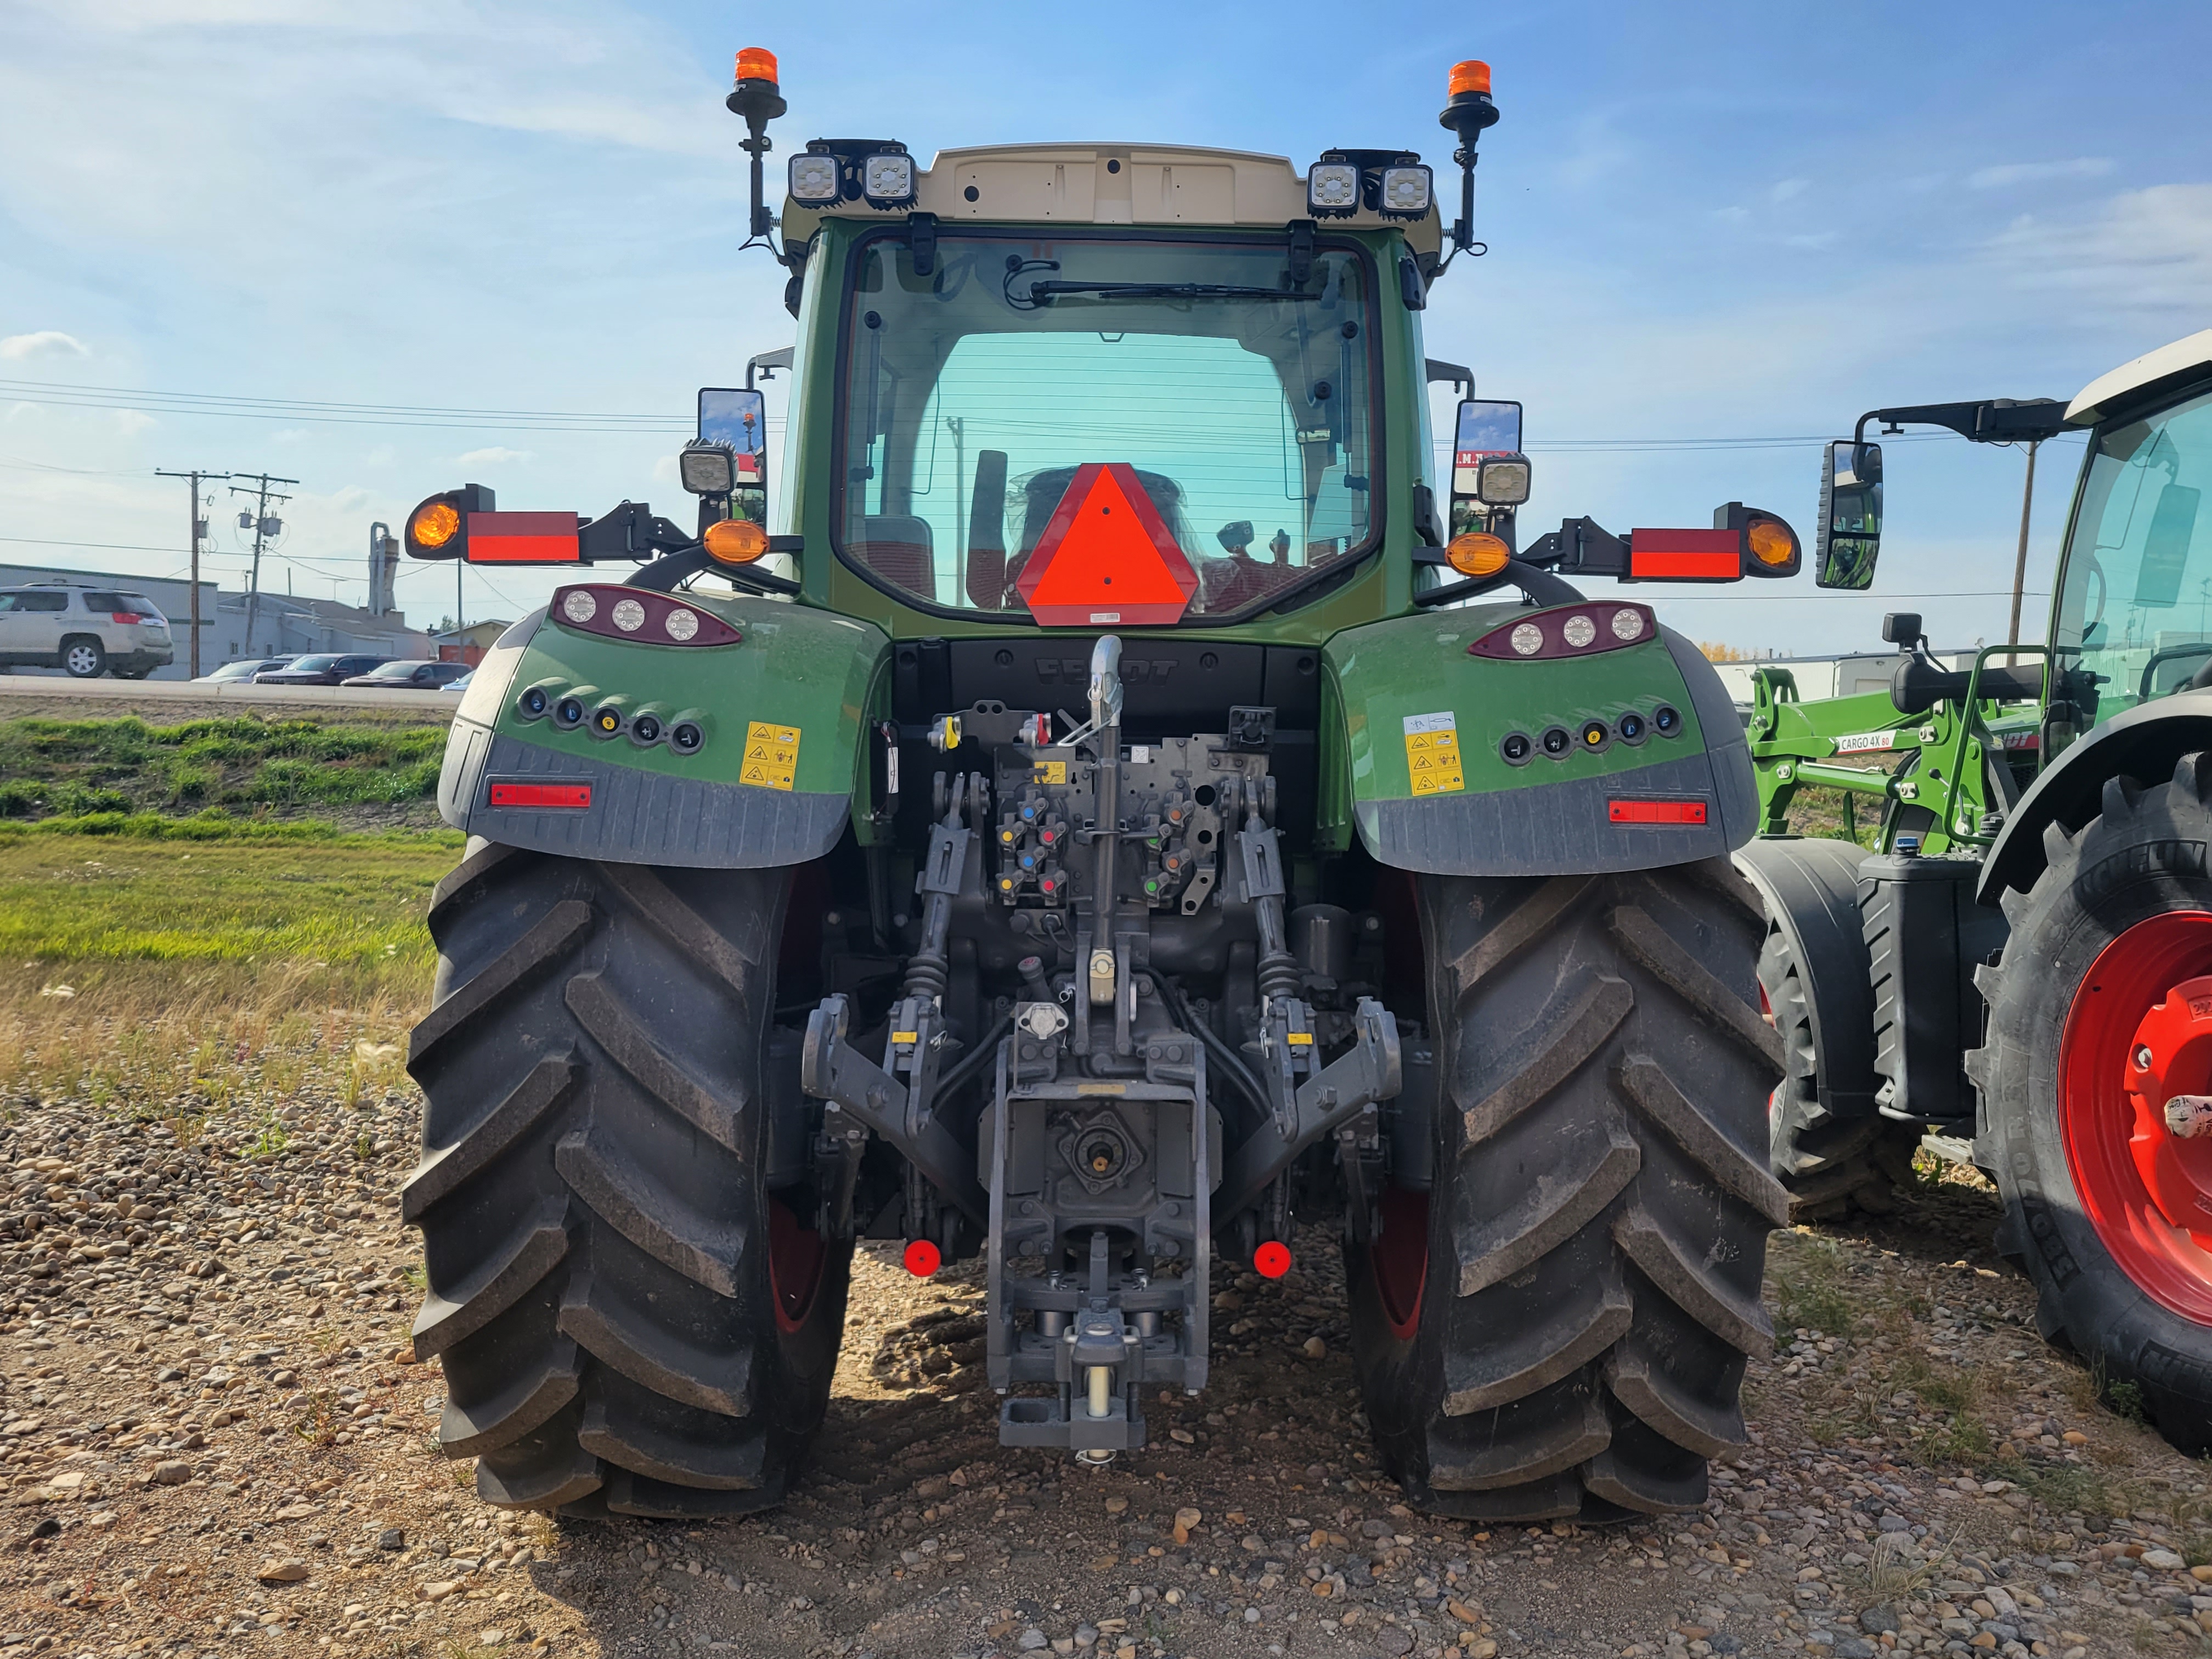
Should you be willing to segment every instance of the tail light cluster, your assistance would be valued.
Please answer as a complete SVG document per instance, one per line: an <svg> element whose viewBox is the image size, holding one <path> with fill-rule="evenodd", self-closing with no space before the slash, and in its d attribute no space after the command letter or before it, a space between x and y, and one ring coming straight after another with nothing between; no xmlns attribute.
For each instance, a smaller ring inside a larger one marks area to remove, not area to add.
<svg viewBox="0 0 2212 1659"><path fill-rule="evenodd" d="M551 616L564 625L600 636L649 644L697 647L733 645L742 641L741 632L706 610L685 603L681 597L613 584L583 584L556 588L551 602Z"/></svg>
<svg viewBox="0 0 2212 1659"><path fill-rule="evenodd" d="M1505 623L1475 640L1467 648L1468 653L1506 661L1577 657L1643 643L1660 637L1656 615L1647 605L1605 600L1533 612Z"/></svg>

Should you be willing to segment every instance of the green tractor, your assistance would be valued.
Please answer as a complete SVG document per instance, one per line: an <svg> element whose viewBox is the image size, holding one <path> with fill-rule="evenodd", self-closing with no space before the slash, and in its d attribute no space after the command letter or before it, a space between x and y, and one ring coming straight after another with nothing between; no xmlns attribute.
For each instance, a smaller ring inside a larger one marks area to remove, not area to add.
<svg viewBox="0 0 2212 1659"><path fill-rule="evenodd" d="M2046 642L1987 647L1957 670L1931 659L1910 615L1884 623L1900 657L1887 694L1802 703L1782 675L1763 676L1748 726L1767 831L1736 854L1770 908L1760 987L1784 1045L1786 1074L1770 1106L1771 1164L1802 1212L1887 1206L1887 1179L1925 1133L1972 1160L1996 1183L2005 1207L1998 1243L2038 1286L2040 1328L2114 1383L2131 1383L2167 1438L2192 1453L2212 1445L2212 516L2198 510L2212 475L2212 330L2161 348L2095 380L2069 404L2004 400L1875 411L1827 452L1815 562L1822 586L1863 588L1871 580L1881 535L1881 457L1867 423L1932 422L1983 441L2038 441L2071 428L2089 438L2064 538ZM1792 791L1836 787L1882 801L1877 847L1783 835ZM1904 750L1893 769L1856 769L1836 757Z"/></svg>
<svg viewBox="0 0 2212 1659"><path fill-rule="evenodd" d="M746 387L701 392L701 436L679 458L696 526L629 502L604 515L502 510L476 485L430 497L408 520L411 554L574 571L485 656L453 726L440 806L471 839L429 915L442 965L410 1064L428 1094L424 1160L404 1192L429 1275L414 1341L447 1376L441 1439L496 1505L671 1517L748 1512L783 1497L827 1404L856 1240L899 1243L915 1274L979 1256L1001 1441L1099 1462L1146 1445L1146 1403L1204 1389L1221 1275L1282 1276L1319 1222L1342 1234L1357 1371L1387 1467L1425 1510L1490 1521L1597 1518L1697 1507L1710 1459L1741 1444L1744 1358L1768 1344L1762 1256L1787 1198L1767 1170L1763 1112L1781 1050L1757 1003L1761 898L1729 864L1758 814L1742 732L1714 670L1641 602L1584 597L1570 576L1711 582L1794 573L1797 538L1777 516L1729 503L1708 526L1611 534L1583 518L1521 547L1512 520L1529 492L1516 404L1462 403L1444 514L1431 495L1427 386L1468 374L1424 358L1421 310L1451 259L1470 252L1475 143L1497 117L1484 64L1455 68L1443 124L1458 137L1459 215L1447 227L1415 153L1333 149L1312 163L1172 146L1045 144L952 151L925 167L893 141L817 139L792 156L781 216L761 201L767 123L784 112L772 58L745 52L731 98L753 161L751 233L787 267L796 344L755 358ZM789 412L771 489L759 372L789 375Z"/></svg>

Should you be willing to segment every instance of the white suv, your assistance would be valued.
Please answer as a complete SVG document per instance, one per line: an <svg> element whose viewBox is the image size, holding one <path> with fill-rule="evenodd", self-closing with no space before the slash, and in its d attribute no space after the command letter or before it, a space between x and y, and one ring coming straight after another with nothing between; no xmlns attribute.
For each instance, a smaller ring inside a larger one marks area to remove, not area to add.
<svg viewBox="0 0 2212 1659"><path fill-rule="evenodd" d="M144 678L154 668L172 664L175 654L167 622L151 600L135 592L72 585L41 583L0 589L0 666L60 667L74 678L90 678L111 671L119 678Z"/></svg>

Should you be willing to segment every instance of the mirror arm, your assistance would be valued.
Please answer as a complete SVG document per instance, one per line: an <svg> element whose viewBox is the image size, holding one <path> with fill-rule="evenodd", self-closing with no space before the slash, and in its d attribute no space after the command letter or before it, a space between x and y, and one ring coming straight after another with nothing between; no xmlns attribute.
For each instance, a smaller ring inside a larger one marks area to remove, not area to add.
<svg viewBox="0 0 2212 1659"><path fill-rule="evenodd" d="M1520 556L1521 562L1534 566L1547 566L1573 573L1622 577L1629 571L1629 549L1627 541L1612 535L1586 516L1563 521L1559 531L1546 533Z"/></svg>
<svg viewBox="0 0 2212 1659"><path fill-rule="evenodd" d="M1906 423L1940 426L1978 444L2046 441L2066 430L2063 402L2050 398L2020 400L2001 398L1875 410L1862 415L1855 426L1853 441L1855 469L1863 457L1868 423L1879 422L1886 433L1895 434Z"/></svg>
<svg viewBox="0 0 2212 1659"><path fill-rule="evenodd" d="M1427 608L1474 598L1508 585L1518 587L1530 605L1540 606L1581 602L1587 597L1579 590L1555 575L1517 558L1509 559L1500 573L1488 577L1468 579L1415 596L1414 605Z"/></svg>
<svg viewBox="0 0 2212 1659"><path fill-rule="evenodd" d="M794 595L801 592L800 583L748 567L725 565L713 559L701 545L695 544L668 554L644 566L624 585L659 592L673 592L681 582L697 574L709 573L720 575L737 585L762 593ZM775 547L775 542L798 539L794 538L772 538L771 551L791 550Z"/></svg>

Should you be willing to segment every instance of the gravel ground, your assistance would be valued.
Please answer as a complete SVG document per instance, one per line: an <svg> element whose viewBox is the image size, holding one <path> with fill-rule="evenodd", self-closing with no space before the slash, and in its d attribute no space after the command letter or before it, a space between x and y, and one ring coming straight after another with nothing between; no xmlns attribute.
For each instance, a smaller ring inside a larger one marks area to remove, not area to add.
<svg viewBox="0 0 2212 1659"><path fill-rule="evenodd" d="M9 1102L0 1149L14 1190L0 1201L0 1654L469 1655L483 1652L893 1656L1399 1656L1973 1653L2087 1655L2194 1650L2212 1624L2212 1505L2199 1469L2096 1399L2081 1370L2036 1340L2027 1287L1986 1252L1994 1200L1971 1184L1930 1185L1874 1231L1778 1235L1770 1287L1783 1346L1747 1379L1753 1442L1699 1512L1620 1529L1480 1528L1413 1516L1376 1471L1344 1351L1344 1286L1328 1238L1309 1236L1288 1278L1224 1285L1218 1382L1200 1400L1153 1405L1154 1448L1098 1471L996 1446L972 1267L915 1282L878 1246L860 1261L837 1394L811 1470L784 1510L703 1527L504 1516L474 1501L469 1469L434 1453L440 1376L406 1350L420 1261L392 1197L415 1153L415 1098L295 1101L248 1139L197 1115L137 1121L78 1101Z"/></svg>

